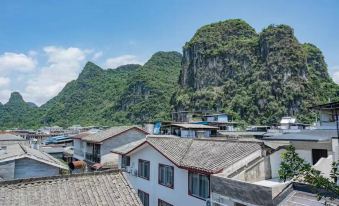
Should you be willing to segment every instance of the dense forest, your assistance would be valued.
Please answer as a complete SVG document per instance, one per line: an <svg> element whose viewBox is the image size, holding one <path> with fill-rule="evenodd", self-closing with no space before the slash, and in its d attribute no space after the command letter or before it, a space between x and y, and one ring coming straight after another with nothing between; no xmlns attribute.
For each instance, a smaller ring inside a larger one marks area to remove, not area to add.
<svg viewBox="0 0 339 206"><path fill-rule="evenodd" d="M183 55L177 52L156 52L145 65L126 65L113 69L103 69L93 63L88 62L77 79L68 83L58 95L40 107L24 101L19 93L13 93L9 101L5 104L0 104L0 128L35 128L45 125L51 125L68 126L76 124L87 125L103 125L138 124L144 122L160 120L169 120L171 111L201 111L224 112L233 116L234 120L250 124L267 124L276 123L283 116L289 115L298 117L299 121L310 123L315 119L315 114L309 112L307 108L312 105L326 102L330 100L339 100L339 86L335 84L329 75L325 61L321 51L315 45L308 43L301 44L294 35L293 29L286 25L270 25L259 33L243 20L233 19L207 25L200 28L192 38L183 48Z"/></svg>

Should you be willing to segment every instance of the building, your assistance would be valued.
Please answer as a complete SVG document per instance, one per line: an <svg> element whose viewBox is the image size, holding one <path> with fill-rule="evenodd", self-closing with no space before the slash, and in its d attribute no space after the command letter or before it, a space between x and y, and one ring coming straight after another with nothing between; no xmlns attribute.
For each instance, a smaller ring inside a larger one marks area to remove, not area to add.
<svg viewBox="0 0 339 206"><path fill-rule="evenodd" d="M165 125L161 127L161 131L160 133L164 135L173 135L185 138L197 138L206 137L204 138L210 137L217 136L217 133L218 127L200 124L184 123L170 123L172 124Z"/></svg>
<svg viewBox="0 0 339 206"><path fill-rule="evenodd" d="M0 150L0 178L7 180L12 179L18 179L36 177L48 176L52 176L61 174L63 170L68 170L68 166L58 160L50 155L35 149L19 144L11 144L13 145L2 146Z"/></svg>
<svg viewBox="0 0 339 206"><path fill-rule="evenodd" d="M206 206L206 200L210 198L210 179L212 175L221 173L226 175L230 175L252 162L263 156L262 144L251 142L241 142L210 139L196 139L178 138L158 136L147 137L145 141L141 141L137 144L129 145L114 149L112 152L120 155L120 162L119 167L125 170L127 178L135 190L137 190L140 197L145 206L167 205L184 206L190 205L201 206Z"/></svg>
<svg viewBox="0 0 339 206"><path fill-rule="evenodd" d="M265 144L273 148L276 148L280 146L286 145L290 145L290 144L294 146L299 156L309 163L313 165L317 163L320 158L326 158L330 155L334 155L333 154L334 149L332 143L332 138L337 136L336 130L304 130L297 133L286 133L278 135L264 137L263 140Z"/></svg>
<svg viewBox="0 0 339 206"><path fill-rule="evenodd" d="M74 153L73 158L76 160L84 160L90 163L101 163L102 157L105 155L112 155L110 151L115 148L141 139L145 138L148 133L142 129L138 127L134 126L121 126L117 127L113 127L109 129L92 134L90 133L83 134L81 133L73 138L74 140Z"/></svg>
<svg viewBox="0 0 339 206"><path fill-rule="evenodd" d="M109 171L107 172L103 172L82 174L62 176L36 178L21 180L3 181L0 185L0 205L13 206L17 205L44 206L58 206L62 205L77 206L89 205L102 206L106 205L129 206L142 206L141 202L136 193L128 184L128 183L120 171Z"/></svg>
<svg viewBox="0 0 339 206"><path fill-rule="evenodd" d="M14 144L20 143L23 144L28 144L28 141L25 139L19 136L9 133L0 133L0 146L2 146Z"/></svg>

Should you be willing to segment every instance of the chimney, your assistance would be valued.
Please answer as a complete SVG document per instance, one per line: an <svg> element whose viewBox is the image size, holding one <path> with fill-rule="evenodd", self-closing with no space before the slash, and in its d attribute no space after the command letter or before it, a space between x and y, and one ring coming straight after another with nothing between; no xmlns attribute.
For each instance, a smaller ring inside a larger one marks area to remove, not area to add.
<svg viewBox="0 0 339 206"><path fill-rule="evenodd" d="M38 140L35 138L31 140L31 148L34 149L38 150L39 149Z"/></svg>

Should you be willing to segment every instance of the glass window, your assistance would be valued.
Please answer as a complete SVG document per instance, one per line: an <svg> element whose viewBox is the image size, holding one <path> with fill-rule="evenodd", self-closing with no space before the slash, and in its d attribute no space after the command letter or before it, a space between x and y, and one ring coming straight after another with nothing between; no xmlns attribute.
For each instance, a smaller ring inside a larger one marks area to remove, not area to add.
<svg viewBox="0 0 339 206"><path fill-rule="evenodd" d="M150 176L150 162L148 161L139 159L138 166L138 176L145 179L149 180Z"/></svg>
<svg viewBox="0 0 339 206"><path fill-rule="evenodd" d="M127 166L130 166L130 157L125 155L123 155L122 158L121 167L125 169L126 169Z"/></svg>
<svg viewBox="0 0 339 206"><path fill-rule="evenodd" d="M149 194L143 191L139 190L138 191L138 195L141 201L144 206L149 206Z"/></svg>
<svg viewBox="0 0 339 206"><path fill-rule="evenodd" d="M174 187L174 167L166 165L160 164L159 165L159 175L158 179L159 184L160 184L167 187L172 188Z"/></svg>
<svg viewBox="0 0 339 206"><path fill-rule="evenodd" d="M189 172L188 179L188 191L190 195L200 198L204 199L209 198L209 176L197 173L195 173Z"/></svg>
<svg viewBox="0 0 339 206"><path fill-rule="evenodd" d="M166 202L160 199L158 199L158 206L173 206L173 205Z"/></svg>

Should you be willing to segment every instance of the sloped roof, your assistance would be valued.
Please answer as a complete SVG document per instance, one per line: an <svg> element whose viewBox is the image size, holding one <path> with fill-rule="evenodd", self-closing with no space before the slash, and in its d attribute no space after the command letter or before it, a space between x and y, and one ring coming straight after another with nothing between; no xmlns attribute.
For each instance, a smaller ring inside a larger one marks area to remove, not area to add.
<svg viewBox="0 0 339 206"><path fill-rule="evenodd" d="M136 126L120 126L118 127L113 127L103 131L83 137L82 140L89 142L93 142L98 143L110 138L114 137L118 135L128 131L134 129L138 130L146 135L148 132Z"/></svg>
<svg viewBox="0 0 339 206"><path fill-rule="evenodd" d="M68 167L60 161L52 156L46 153L30 148L30 147L19 144L12 144L14 145L10 145L6 146L6 150L4 154L0 154L0 162L5 162L18 159L27 158L33 159L40 162L64 169L68 170Z"/></svg>
<svg viewBox="0 0 339 206"><path fill-rule="evenodd" d="M171 124L171 126L182 127L180 128L191 129L218 129L218 127L211 126L200 124L195 124L185 123L182 123L178 124Z"/></svg>
<svg viewBox="0 0 339 206"><path fill-rule="evenodd" d="M25 139L19 136L8 133L2 133L4 134L0 134L0 141L25 141Z"/></svg>
<svg viewBox="0 0 339 206"><path fill-rule="evenodd" d="M12 206L16 205L45 206L49 206L70 205L74 206L91 205L99 206L104 205L129 206L142 206L142 205L135 191L131 188L121 172L117 171L81 174L62 176L26 179L0 182L0 205Z"/></svg>
<svg viewBox="0 0 339 206"><path fill-rule="evenodd" d="M261 143L249 142L241 142L224 140L204 139L190 139L182 138L156 137L147 137L146 141L137 145L121 155L130 153L142 145L147 143L153 147L177 166L183 168L197 170L208 173L217 173L253 153L257 151L261 151Z"/></svg>
<svg viewBox="0 0 339 206"><path fill-rule="evenodd" d="M332 139L332 137L337 137L337 131L335 130L323 130L317 129L315 130L303 130L299 132L292 133L288 133L276 135L268 136L263 138L263 140L270 140L289 141L317 141L315 142L322 141L328 141Z"/></svg>
<svg viewBox="0 0 339 206"><path fill-rule="evenodd" d="M87 132L83 132L81 133L80 133L71 137L73 139L81 139L94 133Z"/></svg>

